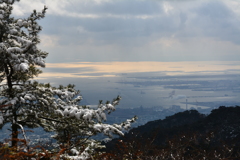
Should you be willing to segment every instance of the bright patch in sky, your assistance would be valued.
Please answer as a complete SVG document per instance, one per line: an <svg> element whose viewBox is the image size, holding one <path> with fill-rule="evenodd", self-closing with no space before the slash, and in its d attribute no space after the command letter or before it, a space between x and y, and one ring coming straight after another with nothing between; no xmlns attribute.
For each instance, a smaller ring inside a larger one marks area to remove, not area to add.
<svg viewBox="0 0 240 160"><path fill-rule="evenodd" d="M194 62L93 62L65 63L47 63L46 66L47 67L41 75L40 78L49 77L72 77L85 78L90 77L88 78L99 77L115 77L121 74L126 73L157 72L162 73L160 72L165 72L169 75L180 75L198 73L210 73L212 74L221 72L224 73L240 73L240 62L238 61L231 62L209 61L202 62L200 61L196 61ZM64 72L64 69L66 69L72 72ZM57 72L54 72L54 69L57 69ZM58 72L62 70L63 73Z"/></svg>

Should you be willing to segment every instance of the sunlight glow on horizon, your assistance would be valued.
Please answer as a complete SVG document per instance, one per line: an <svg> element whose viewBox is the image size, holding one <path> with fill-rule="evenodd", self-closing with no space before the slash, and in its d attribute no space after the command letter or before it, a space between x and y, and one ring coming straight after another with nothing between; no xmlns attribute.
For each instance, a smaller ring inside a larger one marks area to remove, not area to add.
<svg viewBox="0 0 240 160"><path fill-rule="evenodd" d="M193 73L202 72L200 73L208 72L212 73L217 72L238 72L240 71L240 65L239 61L231 61L227 62L217 61L208 61L174 62L150 62L144 61L146 62L90 62L68 63L47 63L45 67L52 69L59 69L60 72L48 71L47 69L42 73L38 79L53 77L57 78L72 77L86 78L103 77L115 77L119 75L119 74L128 73L155 72L167 72L167 75L176 75ZM70 73L61 73L61 68L62 69L68 69L73 71ZM83 69L86 68L86 70L82 71L74 71L77 69ZM93 75L97 73L99 75Z"/></svg>

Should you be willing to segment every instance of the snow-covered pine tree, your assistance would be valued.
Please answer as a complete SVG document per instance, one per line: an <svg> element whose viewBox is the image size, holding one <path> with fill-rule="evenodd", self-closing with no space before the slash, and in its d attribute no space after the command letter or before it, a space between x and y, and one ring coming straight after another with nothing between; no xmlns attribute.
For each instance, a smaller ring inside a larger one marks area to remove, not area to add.
<svg viewBox="0 0 240 160"><path fill-rule="evenodd" d="M39 50L36 45L40 42L38 35L42 28L38 25L37 20L43 18L45 14L47 8L45 7L41 12L37 12L34 10L32 14L28 18L18 19L11 17L11 13L13 8L12 6L17 0L0 0L0 65L0 76L1 88L1 96L4 97L0 100L0 104L12 104L8 106L1 109L0 118L0 125L2 126L9 122L12 124L11 132L12 130L12 146L16 146L18 135L18 127L22 128L22 122L21 118L24 113L19 113L22 109L27 107L23 101L27 101L23 97L32 91L30 89L29 91L30 83L26 84L29 79L35 77L41 72L36 66L44 67L45 65L44 59L48 54Z"/></svg>
<svg viewBox="0 0 240 160"><path fill-rule="evenodd" d="M79 91L75 90L73 85L53 87L49 84L40 84L32 79L42 72L38 67L45 67L45 63L44 59L47 57L47 53L40 50L36 47L40 42L38 35L42 28L36 22L44 17L47 9L45 6L41 12L34 11L29 17L18 19L11 17L12 6L17 0L0 0L0 90L0 107L0 128L6 124L11 123L12 138L11 139L13 148L17 146L18 131L24 131L24 127L42 127L47 131L52 131L56 133L53 137L57 139L59 143L63 143L58 147L64 147L66 151L70 151L77 156L74 158L84 159L89 157L95 148L101 147L97 141L90 138L100 132L111 138L112 134L123 135L123 130L129 128L131 123L135 121L136 117L119 124L112 125L103 123L106 119L106 114L115 110L115 106L119 103L120 97L118 97L111 102L104 104L100 103L97 109L79 105L79 101L83 98L79 95ZM70 156L64 155L70 158Z"/></svg>

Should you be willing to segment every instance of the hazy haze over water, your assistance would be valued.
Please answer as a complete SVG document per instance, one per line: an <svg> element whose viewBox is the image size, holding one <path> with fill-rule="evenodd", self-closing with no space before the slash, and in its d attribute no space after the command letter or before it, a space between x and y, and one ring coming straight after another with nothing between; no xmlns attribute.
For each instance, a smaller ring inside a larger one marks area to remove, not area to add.
<svg viewBox="0 0 240 160"><path fill-rule="evenodd" d="M81 93L88 104L94 105L98 104L98 100L111 100L118 95L122 96L122 100L120 106L124 108L162 106L167 108L173 105L179 105L183 108L186 108L186 99L188 99L188 108L193 107L195 108L200 107L204 108L209 107L216 107L220 105L239 105L240 99L240 62L223 62L213 61L201 62L198 61L194 62L102 62L96 63L92 62L61 64L56 63L52 64L47 64L47 68L44 69L44 73L40 75L38 80L44 82L50 82L54 85L74 83L76 88L81 90Z"/></svg>

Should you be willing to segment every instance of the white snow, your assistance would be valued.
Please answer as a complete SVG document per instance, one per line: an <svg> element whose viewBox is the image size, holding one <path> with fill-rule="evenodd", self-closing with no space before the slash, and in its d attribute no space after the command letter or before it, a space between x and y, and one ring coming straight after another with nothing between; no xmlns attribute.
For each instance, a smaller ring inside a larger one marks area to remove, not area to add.
<svg viewBox="0 0 240 160"><path fill-rule="evenodd" d="M23 23L22 19L19 19L17 22L18 25L21 26L23 25Z"/></svg>
<svg viewBox="0 0 240 160"><path fill-rule="evenodd" d="M21 97L20 98L21 103L25 103L25 99Z"/></svg>
<svg viewBox="0 0 240 160"><path fill-rule="evenodd" d="M27 63L22 63L20 64L20 68L23 72L27 72L29 67Z"/></svg>
<svg viewBox="0 0 240 160"><path fill-rule="evenodd" d="M59 115L64 116L64 115L62 111L58 109L59 110L55 110L55 113Z"/></svg>

